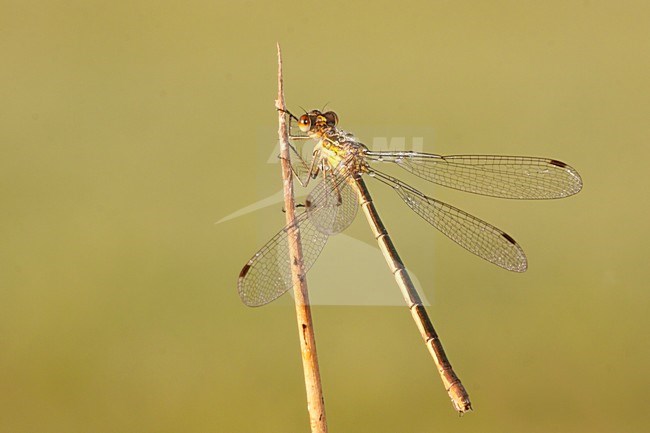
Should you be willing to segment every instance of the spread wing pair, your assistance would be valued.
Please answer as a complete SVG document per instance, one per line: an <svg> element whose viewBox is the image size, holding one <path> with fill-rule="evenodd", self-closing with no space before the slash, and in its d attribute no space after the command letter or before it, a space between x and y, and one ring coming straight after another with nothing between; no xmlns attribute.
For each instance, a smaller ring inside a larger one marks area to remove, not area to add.
<svg viewBox="0 0 650 433"><path fill-rule="evenodd" d="M417 152L384 152L366 151L364 157L369 162L391 162L417 176L434 183L467 192L508 199L550 199L567 197L580 191L582 184L581 178L573 168L560 161L544 158L515 156L459 155L444 156ZM305 271L309 270L326 244L328 237L347 228L354 219L358 206L357 192L352 185L351 177L360 174L351 172L345 160L336 169L324 172L322 180L318 183L305 202L306 210L298 215L294 224L284 228L250 259L239 274L238 289L240 297L247 306L261 306L274 300L291 288L291 269L289 259L289 233L299 228L304 258ZM367 174L393 188L407 205L429 223L462 247L484 259L510 271L523 272L527 267L526 257L520 246L506 233L484 221L448 204L427 196L405 183L371 167Z"/></svg>

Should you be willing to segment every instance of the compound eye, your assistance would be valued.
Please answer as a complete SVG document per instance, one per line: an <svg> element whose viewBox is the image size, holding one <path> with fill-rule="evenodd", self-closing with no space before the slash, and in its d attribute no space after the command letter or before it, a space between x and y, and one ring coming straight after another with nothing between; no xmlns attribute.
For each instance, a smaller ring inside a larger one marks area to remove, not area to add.
<svg viewBox="0 0 650 433"><path fill-rule="evenodd" d="M325 116L326 121L329 126L336 126L338 123L338 117L336 113L332 111L330 111L323 114L324 118Z"/></svg>
<svg viewBox="0 0 650 433"><path fill-rule="evenodd" d="M303 132L308 132L310 129L311 125L311 121L308 115L306 114L305 114L300 117L298 121L299 129Z"/></svg>

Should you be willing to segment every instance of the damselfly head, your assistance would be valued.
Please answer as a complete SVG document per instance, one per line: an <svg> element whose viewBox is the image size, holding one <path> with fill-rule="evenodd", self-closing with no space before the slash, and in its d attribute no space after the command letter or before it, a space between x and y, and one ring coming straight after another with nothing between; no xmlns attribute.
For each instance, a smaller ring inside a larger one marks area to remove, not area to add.
<svg viewBox="0 0 650 433"><path fill-rule="evenodd" d="M338 117L336 113L332 111L330 111L323 113L318 110L313 110L308 113L302 115L298 120L299 129L303 132L309 132L313 130L322 130L323 128L334 127L338 124Z"/></svg>

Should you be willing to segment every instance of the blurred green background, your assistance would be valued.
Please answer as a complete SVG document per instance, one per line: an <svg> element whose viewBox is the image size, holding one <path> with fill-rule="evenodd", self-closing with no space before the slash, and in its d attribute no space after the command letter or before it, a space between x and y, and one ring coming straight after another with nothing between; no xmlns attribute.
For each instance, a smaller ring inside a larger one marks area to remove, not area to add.
<svg viewBox="0 0 650 433"><path fill-rule="evenodd" d="M425 150L440 153L487 153L549 156L569 162L580 171L586 187L578 196L554 202L502 201L414 184L505 229L523 244L530 262L529 272L518 276L479 260L427 226L382 185L370 187L399 249L433 303L429 310L453 364L470 393L476 411L458 418L405 307L316 306L314 313L330 431L449 432L648 431L649 348L648 183L645 172L650 155L650 13L647 2L378 2L352 5L346 2L90 1L19 1L0 2L0 432L306 432L308 424L295 320L289 297L263 309L247 309L238 298L235 279L244 263L285 221L279 203L216 225L220 219L280 190L279 165L267 163L276 139L276 40L283 47L287 100L291 109L327 107L338 111L342 127L363 136L374 126L398 132L430 127L436 133L424 137ZM376 273L378 290L397 290L387 270L366 265L380 255L372 257L324 255L313 272L353 275L355 266L341 267L346 260L357 260L362 274ZM348 233L362 245L374 245L361 217ZM315 278L312 290L326 289L327 279Z"/></svg>

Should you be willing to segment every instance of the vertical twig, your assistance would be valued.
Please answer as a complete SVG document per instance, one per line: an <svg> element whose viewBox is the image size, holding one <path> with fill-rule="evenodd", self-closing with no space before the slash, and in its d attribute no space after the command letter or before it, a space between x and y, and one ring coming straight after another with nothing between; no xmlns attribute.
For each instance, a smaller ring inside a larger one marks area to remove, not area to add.
<svg viewBox="0 0 650 433"><path fill-rule="evenodd" d="M312 433L327 433L327 427L314 333L303 262L302 248L299 230L288 230L292 278L295 304L307 397L308 409ZM287 226L292 227L295 223L295 205L293 189L292 173L289 160L289 149L284 97L281 50L278 42L277 46L278 62L278 97L275 104L279 114L279 134L284 195L284 203Z"/></svg>

